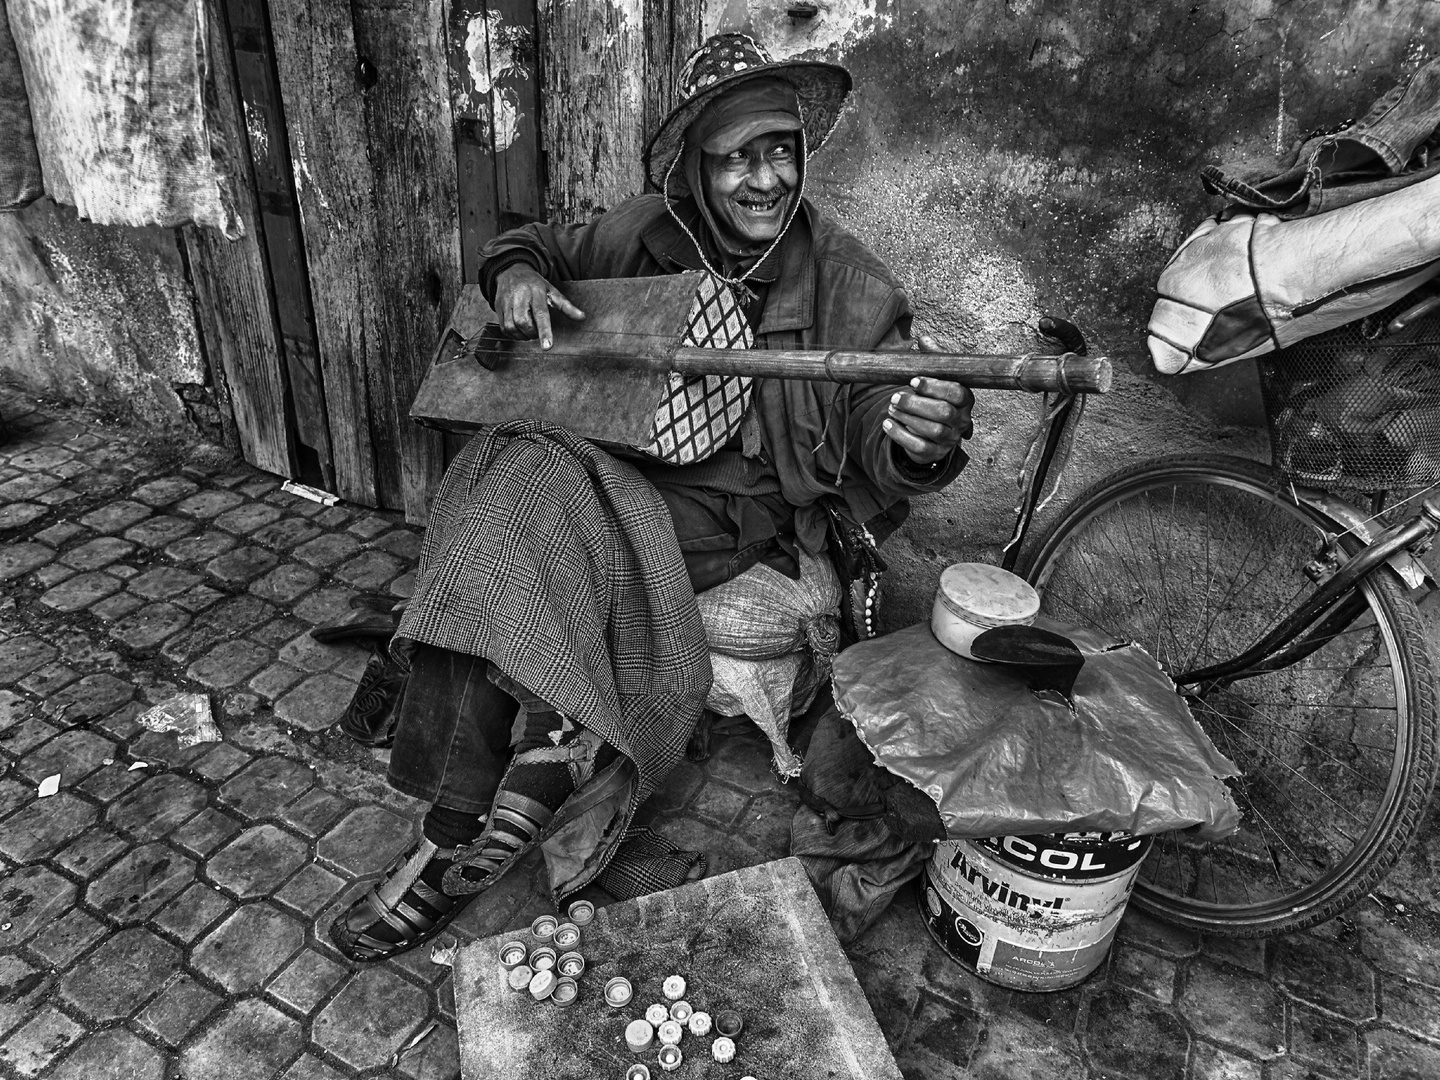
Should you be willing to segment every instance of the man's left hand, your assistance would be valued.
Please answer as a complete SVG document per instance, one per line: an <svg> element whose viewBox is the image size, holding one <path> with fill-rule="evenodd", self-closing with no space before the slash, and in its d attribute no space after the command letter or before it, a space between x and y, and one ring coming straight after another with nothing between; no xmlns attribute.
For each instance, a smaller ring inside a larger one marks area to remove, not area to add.
<svg viewBox="0 0 1440 1080"><path fill-rule="evenodd" d="M916 464L928 464L945 459L962 439L970 438L973 430L971 415L974 398L970 389L958 383L925 377L911 379L909 388L895 393L892 397L887 416L882 425L886 436L902 449ZM919 337L920 351L929 352L943 351L931 337Z"/></svg>

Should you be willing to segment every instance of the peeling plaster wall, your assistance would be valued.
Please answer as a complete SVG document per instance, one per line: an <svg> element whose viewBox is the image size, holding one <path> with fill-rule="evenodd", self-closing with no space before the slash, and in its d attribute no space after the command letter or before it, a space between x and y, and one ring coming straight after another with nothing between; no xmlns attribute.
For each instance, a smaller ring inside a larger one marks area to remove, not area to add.
<svg viewBox="0 0 1440 1080"><path fill-rule="evenodd" d="M1213 451L1269 459L1253 365L1238 365L1201 376L1161 378L1150 371L1143 340L1157 274L1174 248L1218 203L1202 193L1197 177L1200 165L1289 147L1304 132L1358 115L1401 76L1429 58L1440 30L1440 4L1430 0L984 0L819 0L817 18L792 21L786 0L709 0L703 28L750 31L779 57L806 56L844 62L856 79L852 104L830 142L810 166L808 193L884 257L911 293L918 328L962 349L1015 352L1034 349L1031 328L1043 313L1070 317L1117 367L1115 391L1091 400L1059 502L1115 468L1161 453ZM910 521L888 545L883 624L893 628L926 618L940 569L959 560L997 561L1013 522L1014 478L1035 420L1036 401L1023 394L980 393L969 470L945 492L915 502Z"/></svg>
<svg viewBox="0 0 1440 1080"><path fill-rule="evenodd" d="M149 424L168 426L186 422L187 409L174 387L195 387L207 381L188 285L172 229L102 226L77 220L74 210L43 198L19 213L0 214L0 377L47 396L90 403L117 415L130 415Z"/></svg>

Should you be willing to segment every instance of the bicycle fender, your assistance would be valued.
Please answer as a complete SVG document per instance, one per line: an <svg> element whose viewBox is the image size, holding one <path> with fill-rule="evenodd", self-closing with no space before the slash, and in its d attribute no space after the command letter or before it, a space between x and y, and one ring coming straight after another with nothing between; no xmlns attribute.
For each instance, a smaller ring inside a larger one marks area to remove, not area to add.
<svg viewBox="0 0 1440 1080"><path fill-rule="evenodd" d="M1348 530L1368 544L1373 542L1378 532L1361 512L1340 499L1318 490L1298 487L1293 489L1293 494L1301 501L1319 510L1344 525ZM1386 560L1410 589L1435 588L1437 583L1424 563L1407 551L1399 551Z"/></svg>

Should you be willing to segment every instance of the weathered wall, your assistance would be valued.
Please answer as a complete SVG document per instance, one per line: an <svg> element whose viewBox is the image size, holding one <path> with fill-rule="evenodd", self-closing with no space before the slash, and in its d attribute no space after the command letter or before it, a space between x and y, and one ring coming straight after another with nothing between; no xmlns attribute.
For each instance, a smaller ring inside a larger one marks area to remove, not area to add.
<svg viewBox="0 0 1440 1080"><path fill-rule="evenodd" d="M1430 0L1009 0L819 0L820 15L808 21L787 18L788 0L708 0L704 30L749 29L776 54L837 58L856 76L853 106L809 173L809 194L881 253L912 293L919 328L964 348L1018 352L1033 347L1030 329L1043 313L1069 316L1117 366L1116 389L1091 403L1063 496L1115 467L1156 453L1213 450L1267 457L1269 447L1258 421L1253 371L1238 366L1208 376L1160 379L1150 375L1142 341L1156 275L1177 243L1215 206L1195 179L1199 165L1245 153L1274 152L1307 131L1358 115L1400 76L1428 58L1440 26L1440 4ZM910 522L888 547L885 622L894 627L925 617L938 574L949 561L997 558L1010 529L1014 478L1036 402L990 391L979 396L970 470L945 493L917 502Z"/></svg>
<svg viewBox="0 0 1440 1080"><path fill-rule="evenodd" d="M90 403L107 412L166 426L198 419L204 427L218 420L204 385L208 382L197 334L191 296L173 229L103 226L77 220L74 210L43 198L19 213L0 214L0 375L36 393Z"/></svg>

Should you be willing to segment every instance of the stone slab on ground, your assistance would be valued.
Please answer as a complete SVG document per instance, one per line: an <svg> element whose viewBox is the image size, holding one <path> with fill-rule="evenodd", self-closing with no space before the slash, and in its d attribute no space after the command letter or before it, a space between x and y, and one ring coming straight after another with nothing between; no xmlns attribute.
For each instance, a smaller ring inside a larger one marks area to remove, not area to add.
<svg viewBox="0 0 1440 1080"><path fill-rule="evenodd" d="M745 1022L733 1062L721 1066L709 1053L714 1036L685 1035L679 1046L686 1057L676 1077L717 1079L748 1074L800 1080L900 1080L901 1073L799 860L790 858L749 867L600 909L583 935L581 949L587 960L576 1004L563 1009L510 990L496 956L502 943L522 935L504 933L460 948L455 963L456 1016L460 1039L462 1080L584 1080L596 1076L622 1076L630 1063L644 1062L658 1078L657 1049L633 1054L624 1040L625 1027L651 1004L664 1001L662 982L673 973L686 978L685 1001L716 1016L723 1009L738 1010ZM617 974L630 979L635 993L629 1006L615 1010L604 1001L603 986Z"/></svg>

